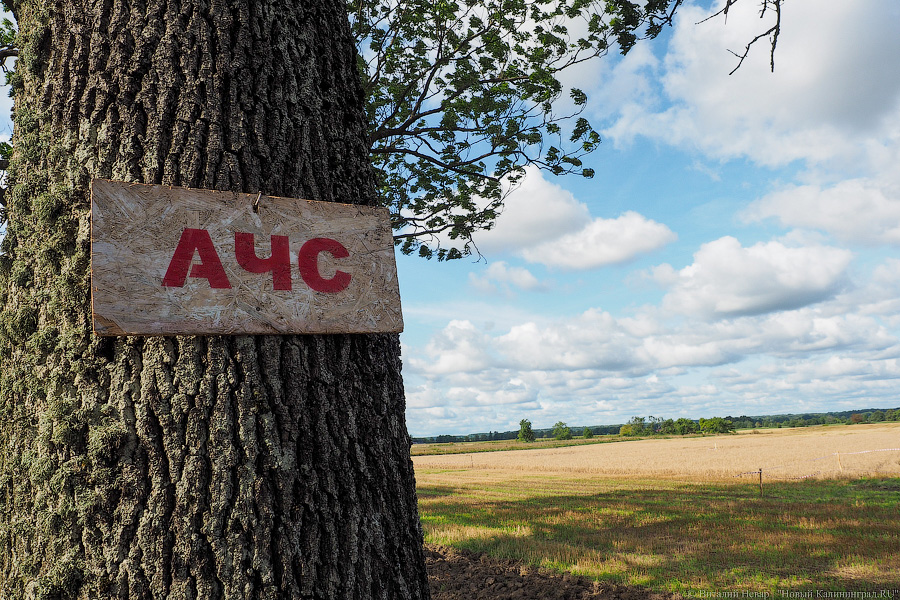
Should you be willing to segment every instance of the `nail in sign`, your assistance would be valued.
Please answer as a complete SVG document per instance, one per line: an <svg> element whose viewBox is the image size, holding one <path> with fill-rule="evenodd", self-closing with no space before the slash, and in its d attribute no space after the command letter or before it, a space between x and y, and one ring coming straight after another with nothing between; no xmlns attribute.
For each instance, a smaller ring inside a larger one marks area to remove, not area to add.
<svg viewBox="0 0 900 600"><path fill-rule="evenodd" d="M92 184L92 303L95 334L104 336L197 334L202 335L400 332L403 327L388 210L380 208L273 197L237 193L96 180Z"/></svg>

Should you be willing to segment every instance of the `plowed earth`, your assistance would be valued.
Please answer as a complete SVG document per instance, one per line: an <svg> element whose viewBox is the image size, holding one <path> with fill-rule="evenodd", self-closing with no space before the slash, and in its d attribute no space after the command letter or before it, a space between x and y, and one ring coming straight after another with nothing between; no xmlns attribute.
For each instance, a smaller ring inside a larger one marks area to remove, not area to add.
<svg viewBox="0 0 900 600"><path fill-rule="evenodd" d="M432 600L584 600L591 599L614 600L682 600L680 595L655 592L646 589L598 583L585 577L559 573L527 566L518 561L497 559L464 551L435 546L426 546L425 550Z"/></svg>

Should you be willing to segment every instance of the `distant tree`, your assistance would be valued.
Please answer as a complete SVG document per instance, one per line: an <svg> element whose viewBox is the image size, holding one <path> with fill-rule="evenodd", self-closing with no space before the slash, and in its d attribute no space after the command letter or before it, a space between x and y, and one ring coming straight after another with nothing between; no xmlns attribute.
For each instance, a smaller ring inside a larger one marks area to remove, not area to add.
<svg viewBox="0 0 900 600"><path fill-rule="evenodd" d="M752 419L745 415L743 415L733 420L736 428L739 429L749 429L754 427L754 423Z"/></svg>
<svg viewBox="0 0 900 600"><path fill-rule="evenodd" d="M850 423L855 424L861 423L865 420L863 415L858 413L855 413L851 415L850 419Z"/></svg>
<svg viewBox="0 0 900 600"><path fill-rule="evenodd" d="M559 421L553 427L553 437L558 440L567 440L572 439L572 435L570 429L565 422Z"/></svg>
<svg viewBox="0 0 900 600"><path fill-rule="evenodd" d="M680 418L674 423L675 433L679 435L686 435L696 433L698 432L698 426L696 422L686 418Z"/></svg>
<svg viewBox="0 0 900 600"><path fill-rule="evenodd" d="M521 442L534 442L536 438L530 420L522 419L520 422L520 428L517 439Z"/></svg>
<svg viewBox="0 0 900 600"><path fill-rule="evenodd" d="M659 432L666 435L671 435L676 433L675 422L673 419L666 419L659 424Z"/></svg>
<svg viewBox="0 0 900 600"><path fill-rule="evenodd" d="M879 410L875 410L870 413L868 421L873 422L881 422L885 420L884 416L884 412Z"/></svg>
<svg viewBox="0 0 900 600"><path fill-rule="evenodd" d="M589 439L593 437L594 436L593 432L590 427L585 427L583 428L582 437L585 439Z"/></svg>
<svg viewBox="0 0 900 600"><path fill-rule="evenodd" d="M631 427L632 432L634 432L629 435L644 435L649 433L647 423L645 417L634 416L629 420L627 424Z"/></svg>
<svg viewBox="0 0 900 600"><path fill-rule="evenodd" d="M700 418L699 422L700 432L712 434L721 433L728 433L734 431L734 425L732 421L719 417L713 417L709 419Z"/></svg>
<svg viewBox="0 0 900 600"><path fill-rule="evenodd" d="M645 433L653 435L651 434L661 433L662 424L665 420L661 417L656 417L651 415L647 417L647 425Z"/></svg>

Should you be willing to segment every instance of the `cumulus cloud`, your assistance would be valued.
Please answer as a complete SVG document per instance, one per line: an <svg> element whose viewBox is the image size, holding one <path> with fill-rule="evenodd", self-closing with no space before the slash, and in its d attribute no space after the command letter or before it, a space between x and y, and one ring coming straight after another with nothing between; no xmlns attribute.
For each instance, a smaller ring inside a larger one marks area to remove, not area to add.
<svg viewBox="0 0 900 600"><path fill-rule="evenodd" d="M622 423L632 415L707 416L728 414L768 414L784 410L785 398L790 397L793 410L830 410L849 402L851 407L895 405L900 388L900 341L889 315L898 315L900 260L889 259L874 267L863 283L801 307L787 308L843 279L849 253L828 247L788 247L776 241L744 248L734 240L724 239L696 254L693 280L672 268L668 282L683 294L691 284L706 293L696 278L713 263L704 251L744 266L747 286L734 284L735 274L725 270L723 277L707 279L726 283L728 307L741 307L739 314L719 314L712 296L690 311L677 313L649 306L623 318L597 308L551 320L536 318L481 331L469 321L452 321L417 353L409 348L405 374L411 384L410 425L414 433L472 432L483 429L483 423L507 423L511 430L520 418L530 418L538 426L548 426L559 420L581 423ZM784 308L761 313L758 307L782 304ZM762 301L753 294L754 285L761 288ZM860 310L858 302L867 297L871 301Z"/></svg>
<svg viewBox="0 0 900 600"><path fill-rule="evenodd" d="M414 357L410 359L410 364L414 367L426 365L427 370L433 373L454 373L479 371L493 366L494 361L487 351L487 336L478 330L471 322L464 320L453 320L430 340L425 348L425 355L429 358Z"/></svg>
<svg viewBox="0 0 900 600"><path fill-rule="evenodd" d="M546 180L540 170L530 166L521 185L509 194L503 211L492 230L479 233L476 240L479 249L486 254L508 252L536 264L570 270L586 270L627 262L641 255L654 251L675 240L677 236L666 226L651 220L633 211L627 211L615 219L592 218L588 207L563 188Z"/></svg>
<svg viewBox="0 0 900 600"><path fill-rule="evenodd" d="M620 107L618 120L606 130L606 135L624 143L640 135L679 145L693 146L721 159L745 156L765 165L781 165L797 159L813 163L835 159L854 161L885 141L900 118L900 73L885 57L900 53L900 40L894 32L900 9L895 3L871 0L848 3L841 0L818 0L783 7L783 34L777 47L775 72L770 74L765 39L759 43L737 73L727 76L737 61L726 49L739 50L768 24L758 18L756 3L737 3L730 8L727 26L720 19L697 25L709 12L696 6L686 6L679 15L662 69L662 94L672 105L648 98L627 99ZM656 70L649 68L643 73L649 80L656 76ZM630 78L635 76L633 68L622 63ZM835 43L839 40L853 40L861 43Z"/></svg>
<svg viewBox="0 0 900 600"><path fill-rule="evenodd" d="M822 230L834 235L839 240L861 244L881 244L900 245L900 191L893 185L865 178L857 178L843 181L831 186L810 185L790 186L774 192L755 202L744 212L747 220L761 220L767 218L776 218L782 225Z"/></svg>
<svg viewBox="0 0 900 600"><path fill-rule="evenodd" d="M788 247L779 242L758 243L748 248L743 247L737 239L727 236L703 245L694 256L694 263L678 271L666 264L653 271L657 281L670 289L663 301L663 307L677 313L716 318L758 314L794 309L832 297L845 285L847 269L853 254L846 250L826 246L806 247Z"/></svg>
<svg viewBox="0 0 900 600"><path fill-rule="evenodd" d="M633 354L638 342L608 313L594 308L570 320L556 322L550 325L539 325L534 322L525 323L512 327L509 332L493 340L498 351L519 368L545 370L591 369L608 372L629 369L634 363Z"/></svg>
<svg viewBox="0 0 900 600"><path fill-rule="evenodd" d="M446 393L447 398L457 406L468 407L474 407L485 406L489 407L515 405L534 404L537 396L537 390L518 379L508 379L499 381L494 386L489 382L485 385L454 387L449 388Z"/></svg>
<svg viewBox="0 0 900 600"><path fill-rule="evenodd" d="M502 213L491 230L478 233L476 241L480 250L487 254L509 251L514 251L554 239L583 227L591 219L588 207L577 200L570 192L555 184L546 180L538 167L526 167L526 175L515 189L509 193Z"/></svg>
<svg viewBox="0 0 900 600"><path fill-rule="evenodd" d="M785 394L791 393L794 404L808 402L811 410L856 396L873 405L894 403L900 388L900 363L896 356L884 356L877 346L889 343L896 347L898 339L885 333L874 320L824 317L804 308L793 320L792 329L783 329L769 316L743 317L724 324L693 324L687 327L669 327L660 335L641 340L583 336L579 342L589 344L581 357L542 362L522 353L511 352L504 335L488 337L484 340L503 360L477 372L439 372L423 362L415 372L425 383L411 387L409 418L412 431L418 434L480 431L485 422L504 424L511 430L519 418L530 418L538 426L548 426L559 420L581 423L621 423L636 414L711 416L731 413L764 414L783 411ZM540 344L569 329L575 323L559 323L551 326L520 329L515 337L545 359L553 353L540 351ZM630 364L617 369L611 362L593 367L583 358L595 350L609 354L624 347L631 354ZM799 332L801 340L789 340ZM732 365L743 363L739 370Z"/></svg>
<svg viewBox="0 0 900 600"><path fill-rule="evenodd" d="M843 357L826 355L766 361L755 367L738 372L730 369L711 373L710 378L719 381L723 388L730 391L733 395L758 407L756 414L769 414L783 411L784 397L791 396L797 412L827 410L858 409L864 406L894 406L900 375L900 363L894 359L875 361L863 356Z"/></svg>
<svg viewBox="0 0 900 600"><path fill-rule="evenodd" d="M900 260L891 258L875 268L867 286L864 290L859 290L857 297L850 299L851 305L860 307L860 313L870 315L878 315L884 317L900 318Z"/></svg>
<svg viewBox="0 0 900 600"><path fill-rule="evenodd" d="M406 372L408 378L424 381L410 388L409 424L414 434L480 431L484 422L503 423L511 430L519 418L530 418L538 426L549 426L558 420L581 423L622 423L632 415L707 416L736 413L765 414L784 411L785 394L790 394L795 407L807 402L809 410L822 410L827 404L862 398L872 406L894 404L900 389L900 361L897 337L875 319L850 315L827 315L809 307L771 315L746 316L719 322L660 323L658 333L645 337L633 336L615 319L598 311L549 324L521 326L479 339L486 353L497 357L475 371L461 362L443 363L434 346ZM458 356L473 350L467 339L441 332L445 351ZM580 334L567 345L564 340L575 332ZM458 340L455 349L445 345L449 339ZM599 327L585 327L592 319Z"/></svg>
<svg viewBox="0 0 900 600"><path fill-rule="evenodd" d="M614 219L595 219L578 231L567 234L555 240L522 250L520 255L528 261L566 269L583 270L628 262L638 256L656 250L678 238L667 226L648 219L633 211L628 211Z"/></svg>
<svg viewBox="0 0 900 600"><path fill-rule="evenodd" d="M509 266L505 261L498 261L488 266L483 274L469 273L469 282L472 287L483 293L493 293L502 292L508 295L512 295L512 288L528 291L547 291L550 287L545 283L540 282L531 272L524 268Z"/></svg>
<svg viewBox="0 0 900 600"><path fill-rule="evenodd" d="M426 345L424 351L410 360L410 370L418 376L433 380L452 380L458 388L482 388L496 391L513 378L517 378L516 390L529 381L570 393L595 388L619 390L635 386L638 379L650 376L677 377L694 367L716 367L745 360L748 356L765 355L794 358L836 351L865 352L868 358L897 358L886 350L900 352L896 336L875 318L849 314L834 314L820 307L805 307L770 314L741 316L721 321L667 320L645 315L655 325L639 330L632 328L633 319L617 318L600 309L591 309L573 317L544 323L528 322L490 333L478 331L470 322L452 321Z"/></svg>

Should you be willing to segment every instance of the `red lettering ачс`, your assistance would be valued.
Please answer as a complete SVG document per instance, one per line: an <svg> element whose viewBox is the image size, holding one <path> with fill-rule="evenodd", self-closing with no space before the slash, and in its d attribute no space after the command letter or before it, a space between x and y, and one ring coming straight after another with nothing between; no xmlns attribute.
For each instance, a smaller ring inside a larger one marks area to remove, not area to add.
<svg viewBox="0 0 900 600"><path fill-rule="evenodd" d="M208 230L185 228L182 233L162 282L164 287L184 287L187 276L207 279L212 289L231 289L231 285ZM274 290L289 291L293 288L290 261L290 245L288 236L271 235L271 253L268 259L259 258L256 253L254 233L235 232L235 256L239 266L251 273L272 273ZM330 278L324 278L318 268L319 255L325 251L337 259L349 257L349 251L338 241L328 238L314 238L303 244L298 254L299 271L303 280L313 291L325 293L339 293L349 286L352 277L349 273L339 270ZM192 265L195 254L199 255L200 263Z"/></svg>

